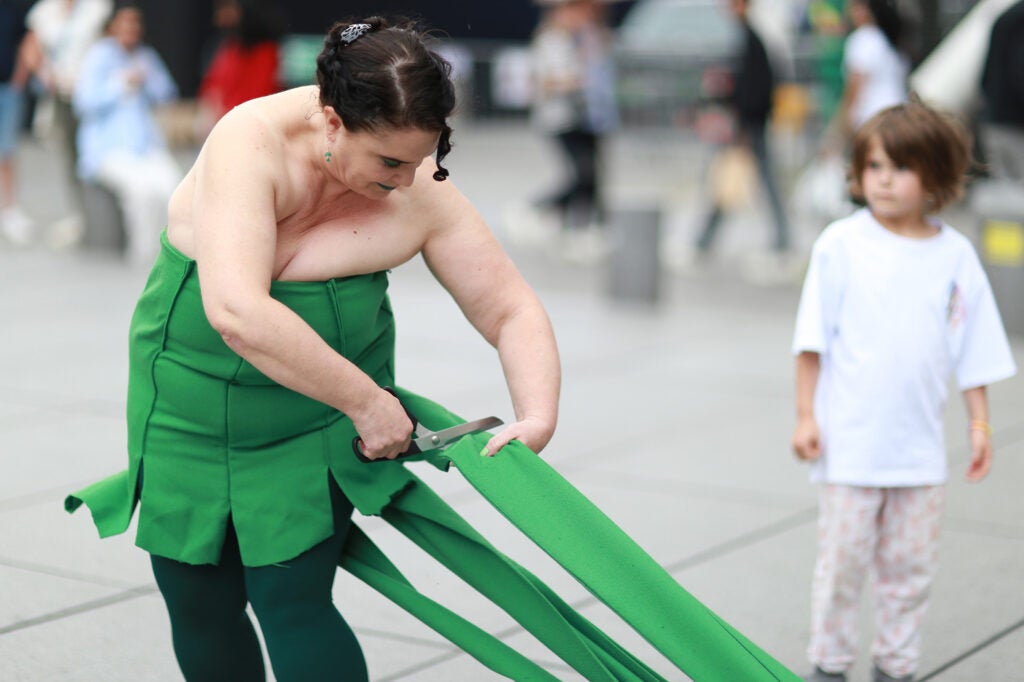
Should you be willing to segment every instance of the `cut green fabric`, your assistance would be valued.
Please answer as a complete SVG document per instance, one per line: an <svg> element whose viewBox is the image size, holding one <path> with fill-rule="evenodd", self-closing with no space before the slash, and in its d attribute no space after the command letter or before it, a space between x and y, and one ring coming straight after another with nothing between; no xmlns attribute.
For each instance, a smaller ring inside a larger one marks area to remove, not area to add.
<svg viewBox="0 0 1024 682"><path fill-rule="evenodd" d="M290 560L336 533L328 479L331 475L361 514L379 515L509 614L566 663L594 682L657 682L663 678L569 606L533 574L499 552L399 462L360 463L350 448L356 430L344 414L274 383L228 348L205 318L195 263L173 248L163 234L161 251L131 320L128 401L128 469L68 496L64 506L70 513L85 503L102 538L126 531L139 507L137 544L154 555L192 564L217 564L230 521L236 533L242 564L251 568ZM694 598L586 498L526 447L515 441L492 458L478 456L488 435L468 436L444 452L427 452L419 457L446 471L453 463L480 494L678 667L699 682L755 682L798 679ZM394 384L394 323L387 295L387 276L384 272L319 282L272 282L270 294L293 310L336 350L383 386ZM419 593L362 533L352 530L339 563L498 673L517 680L552 680L553 676L494 637ZM426 428L435 430L462 423L461 418L426 398L396 387L399 398Z"/></svg>
<svg viewBox="0 0 1024 682"><path fill-rule="evenodd" d="M428 455L440 467L447 459L499 511L686 674L699 682L799 680L795 675L692 596L602 512L554 470L522 444L514 441L492 458L478 455L487 436L466 437L445 451ZM509 613L588 680L656 680L662 678L583 618L527 571L499 553L420 482L408 487L382 511L383 518ZM398 388L398 395L414 415L429 429L439 429L462 422L456 415L423 397ZM595 554L605 558L599 562L589 560ZM459 644L472 654L470 645Z"/></svg>

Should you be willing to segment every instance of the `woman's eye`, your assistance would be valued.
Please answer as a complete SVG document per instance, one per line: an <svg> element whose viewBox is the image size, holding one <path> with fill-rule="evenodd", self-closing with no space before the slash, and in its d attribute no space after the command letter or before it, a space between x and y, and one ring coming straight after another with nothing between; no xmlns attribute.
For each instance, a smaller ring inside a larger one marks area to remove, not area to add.
<svg viewBox="0 0 1024 682"><path fill-rule="evenodd" d="M397 168L400 164L400 162L396 160L387 158L383 158L383 163L385 167L390 168Z"/></svg>

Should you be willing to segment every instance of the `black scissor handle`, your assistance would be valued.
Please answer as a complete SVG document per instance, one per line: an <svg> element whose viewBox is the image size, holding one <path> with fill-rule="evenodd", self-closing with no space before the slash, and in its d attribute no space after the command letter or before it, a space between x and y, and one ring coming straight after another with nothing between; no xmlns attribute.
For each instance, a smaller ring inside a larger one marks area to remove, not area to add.
<svg viewBox="0 0 1024 682"><path fill-rule="evenodd" d="M362 451L362 439L357 434L352 441L352 450L361 462L370 463L378 461L390 461L385 459L381 460L368 458ZM395 459L418 454L422 451L416 444L411 443L409 449L399 454ZM418 425L418 420L399 399L401 405L412 425L413 434ZM398 399L397 393L390 387L380 387Z"/></svg>

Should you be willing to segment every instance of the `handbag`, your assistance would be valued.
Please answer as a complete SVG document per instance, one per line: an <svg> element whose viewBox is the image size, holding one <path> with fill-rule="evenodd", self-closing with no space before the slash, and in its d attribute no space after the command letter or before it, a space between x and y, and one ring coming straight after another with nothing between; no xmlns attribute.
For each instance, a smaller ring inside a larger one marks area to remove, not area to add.
<svg viewBox="0 0 1024 682"><path fill-rule="evenodd" d="M711 193L717 206L725 210L729 210L746 207L753 203L757 181L755 161L749 148L744 145L734 144L724 148L713 158L709 171Z"/></svg>

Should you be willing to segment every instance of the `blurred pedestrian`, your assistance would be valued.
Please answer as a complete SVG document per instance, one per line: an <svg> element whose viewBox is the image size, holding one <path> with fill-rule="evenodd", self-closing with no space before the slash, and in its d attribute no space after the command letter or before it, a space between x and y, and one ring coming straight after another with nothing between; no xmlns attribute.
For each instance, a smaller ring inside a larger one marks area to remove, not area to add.
<svg viewBox="0 0 1024 682"><path fill-rule="evenodd" d="M789 226L782 197L777 185L769 151L767 136L767 125L772 111L775 80L770 59L762 41L748 20L749 0L730 0L729 9L741 26L742 40L736 68L732 75L732 86L727 96L734 120L734 128L721 154L734 153L740 149L745 150L756 165L758 175L768 197L775 229L773 250L781 266L790 246ZM710 251L728 207L721 192L713 191L713 204L696 243L698 256L706 256Z"/></svg>
<svg viewBox="0 0 1024 682"><path fill-rule="evenodd" d="M815 243L799 306L795 331L797 423L791 443L798 458L811 462L811 479L819 484L818 554L813 579L811 635L808 655L816 670L807 681L844 680L858 653L859 597L867 572L873 572L877 630L872 648L874 682L911 681L919 664L922 623L935 570L947 471L943 421L949 379L954 376L966 404L970 458L966 479L980 482L992 466L992 441L986 385L1015 375L1016 369L988 280L970 241L958 231L932 216L960 195L971 158L969 135L961 125L916 101L885 109L861 126L853 139L851 176L854 191L868 206L828 226Z"/></svg>
<svg viewBox="0 0 1024 682"><path fill-rule="evenodd" d="M0 230L12 244L23 245L31 240L34 229L33 222L18 205L17 194L16 156L18 141L22 131L25 107L24 94L29 74L26 62L24 41L26 32L25 19L29 4L20 0L0 0Z"/></svg>
<svg viewBox="0 0 1024 682"><path fill-rule="evenodd" d="M910 62L902 47L904 22L894 0L849 0L848 13L854 29L846 39L843 58L844 88L837 126L843 140L848 140L853 132L876 113L887 107L906 101L908 90L907 82Z"/></svg>
<svg viewBox="0 0 1024 682"><path fill-rule="evenodd" d="M38 0L30 10L26 20L30 33L32 70L47 94L38 106L37 115L45 111L52 112L54 131L58 136L65 168L65 176L70 196L70 214L52 227L50 238L54 246L66 246L78 243L84 233L83 204L77 173L78 160L76 143L78 120L72 108L72 97L79 70L86 52L101 35L113 8L113 0Z"/></svg>
<svg viewBox="0 0 1024 682"><path fill-rule="evenodd" d="M394 322L387 294L388 272L420 254L477 329L498 349L518 418L486 443L483 455L493 455L513 439L540 452L555 429L560 373L555 341L546 312L468 200L451 184L441 163L451 148L448 120L456 104L449 65L429 49L428 35L415 25L374 17L331 27L317 60L316 83L240 104L217 124L172 199L161 251L132 319L128 400L128 470L76 494L68 508L87 503L104 535L125 532L139 503L137 545L151 553L153 571L170 616L176 656L186 680L264 680L264 657L245 607L252 603L277 680L367 680L367 669L358 640L332 602L332 587L355 508L377 516L414 491L430 496L400 461L360 462L351 448L357 436L366 458L389 461L408 448L413 425L396 396L381 386L394 386Z"/></svg>
<svg viewBox="0 0 1024 682"><path fill-rule="evenodd" d="M992 29L981 82L984 99L984 119L982 123L981 134L989 172L992 178L1012 180L1019 184L1024 181L1024 0L1019 0L998 17Z"/></svg>
<svg viewBox="0 0 1024 682"><path fill-rule="evenodd" d="M78 175L84 181L97 182L112 191L121 206L125 224L129 259L145 263L157 254L161 227L167 223L167 204L182 175L167 146L153 111L154 107L177 97L177 88L163 61L153 48L143 43L143 15L138 7L127 2L120 4L110 19L105 36L86 53L74 94L74 107L81 120L78 132Z"/></svg>
<svg viewBox="0 0 1024 682"><path fill-rule="evenodd" d="M279 78L280 64L280 40L285 30L284 16L278 5L271 0L215 0L213 21L219 32L219 41L205 70L199 87L198 98L199 107L198 136L204 139L212 127L224 114L245 101L277 92L283 88Z"/></svg>
<svg viewBox="0 0 1024 682"><path fill-rule="evenodd" d="M842 97L843 85L842 63L846 29L844 18L844 10L845 0L809 0L806 11L806 18L811 35L814 52L813 61L819 121L829 122L834 118Z"/></svg>
<svg viewBox="0 0 1024 682"><path fill-rule="evenodd" d="M603 249L603 224L606 216L601 180L601 150L603 139L618 123L610 33L606 18L606 5L598 0L548 0L531 44L531 56L535 82L533 116L535 124L555 141L570 172L563 186L539 202L539 208L556 216L563 240L563 252L568 257L588 260L598 256Z"/></svg>

